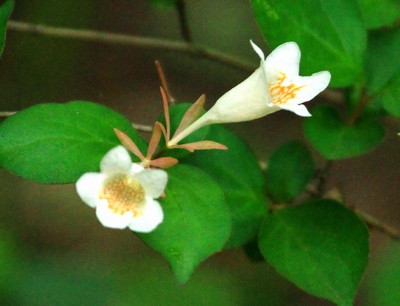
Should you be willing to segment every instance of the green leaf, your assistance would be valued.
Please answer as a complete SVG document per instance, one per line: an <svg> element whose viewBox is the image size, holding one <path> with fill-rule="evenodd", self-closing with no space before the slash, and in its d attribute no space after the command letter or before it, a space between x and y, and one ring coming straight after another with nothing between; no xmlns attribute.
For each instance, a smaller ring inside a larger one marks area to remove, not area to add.
<svg viewBox="0 0 400 306"><path fill-rule="evenodd" d="M368 29L373 29L378 28L383 26L387 26L394 25L395 21L400 18L400 2L397 0L378 0L380 1L372 0L357 0L359 5L362 16L365 24Z"/></svg>
<svg viewBox="0 0 400 306"><path fill-rule="evenodd" d="M14 8L14 1L12 0L8 0L0 6L0 56L2 55L4 48L6 36L6 29L8 20Z"/></svg>
<svg viewBox="0 0 400 306"><path fill-rule="evenodd" d="M291 200L297 196L305 187L314 174L314 165L312 157L308 149L302 144L298 142L290 142L277 149L271 156L268 162L268 167L266 173L267 190L274 200L278 202L286 202Z"/></svg>
<svg viewBox="0 0 400 306"><path fill-rule="evenodd" d="M363 154L371 150L378 145L384 139L384 129L379 123L371 119L365 118L361 118L351 125L344 123L337 111L330 107L324 105L312 108L312 117L308 118L304 121L304 132L307 138L314 147L317 150L328 159L334 160L348 158Z"/></svg>
<svg viewBox="0 0 400 306"><path fill-rule="evenodd" d="M400 29L382 32L378 32L371 34L367 55L366 67L367 85L368 94L375 96L374 104L381 103L384 109L391 114L395 116L400 116L400 102L399 98L400 90L400 63L398 59L398 51L400 48Z"/></svg>
<svg viewBox="0 0 400 306"><path fill-rule="evenodd" d="M252 0L252 7L259 25L269 45L274 48L287 41L294 41L298 43L302 52L302 72L307 75L323 70L329 70L332 75L331 87L344 87L352 84L361 79L363 64L363 57L366 45L366 30L363 24L359 10L355 1L341 0L302 0L298 1L286 0Z"/></svg>
<svg viewBox="0 0 400 306"><path fill-rule="evenodd" d="M367 283L367 291L368 300L372 302L367 304L370 305L398 306L400 299L400 244L397 241L385 249L380 251L377 255L376 261L368 278Z"/></svg>
<svg viewBox="0 0 400 306"><path fill-rule="evenodd" d="M295 207L279 210L267 217L262 227L259 238L259 243L261 251L269 263L280 273L306 292L329 300L340 305L351 305L361 277L368 261L368 231L366 226L355 214L333 200L320 200L311 202Z"/></svg>
<svg viewBox="0 0 400 306"><path fill-rule="evenodd" d="M232 132L221 126L211 126L207 139L219 142L227 146L227 151L214 150L202 151L197 151L188 159L183 162L194 164L214 178L218 183L224 192L229 206L232 212L233 227L231 236L225 247L227 248L240 246L247 242L257 234L263 218L265 216L268 203L264 193L264 178L257 160L248 146Z"/></svg>
<svg viewBox="0 0 400 306"><path fill-rule="evenodd" d="M80 101L75 101L70 103L60 104L40 104L26 109L12 116L0 124L0 166L24 178L43 183L74 183L84 172L98 171L100 161L107 151L120 144L112 128L117 128L128 134L136 143L139 147L143 147L143 142L132 127L130 122L121 115L110 109L95 103Z"/></svg>
<svg viewBox="0 0 400 306"><path fill-rule="evenodd" d="M220 251L229 237L232 225L230 209L227 205L222 191L214 180L212 180L206 173L195 167L180 164L168 170L169 179L166 191L166 197L160 201L165 214L163 223L152 233L139 235L147 244L164 255L170 263L179 282L186 282L198 264L214 253Z"/></svg>
<svg viewBox="0 0 400 306"><path fill-rule="evenodd" d="M369 38L366 59L366 66L367 90L369 94L376 94L383 90L387 84L391 82L400 72L399 49L400 51L400 29L393 29L393 30L382 32L375 32L371 34Z"/></svg>
<svg viewBox="0 0 400 306"><path fill-rule="evenodd" d="M400 117L400 69L399 71L385 87L385 88L381 93L381 94L379 98L382 104L384 109L389 113L394 116Z"/></svg>

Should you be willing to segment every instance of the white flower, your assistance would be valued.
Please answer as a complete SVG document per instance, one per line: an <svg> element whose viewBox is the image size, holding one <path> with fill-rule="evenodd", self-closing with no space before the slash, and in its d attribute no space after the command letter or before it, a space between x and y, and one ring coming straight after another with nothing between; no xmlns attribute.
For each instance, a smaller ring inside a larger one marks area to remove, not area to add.
<svg viewBox="0 0 400 306"><path fill-rule="evenodd" d="M322 71L307 77L299 76L300 50L298 46L295 42L288 42L278 46L266 59L262 50L251 41L250 41L253 48L261 59L260 67L244 81L220 97L212 108L179 135L172 140L171 145L176 143L194 131L203 126L216 123L240 122L253 120L277 111L283 109L293 112L300 116L311 116L306 107L301 104L312 99L327 87L330 81L331 76L328 71Z"/></svg>
<svg viewBox="0 0 400 306"><path fill-rule="evenodd" d="M137 164L133 164L127 150L122 146L117 146L109 151L102 159L100 165L101 173L86 173L80 177L76 184L76 190L81 199L88 205L96 209L96 215L103 226L118 229L123 229L127 227L133 231L142 232L150 232L156 228L163 220L163 212L159 203L153 199L158 198L163 192L167 182L167 174L165 171L156 169L145 169L141 166Z"/></svg>
<svg viewBox="0 0 400 306"><path fill-rule="evenodd" d="M294 42L287 42L277 47L266 59L262 50L251 41L251 44L256 53L260 56L261 61L260 66L250 77L223 95L209 112L214 112L219 115L213 115L226 122L235 122L252 120L282 109L288 110L293 112L300 116L311 116L305 106L300 104L312 99L327 87L330 81L331 76L328 71L322 71L314 74L308 77L299 76L299 67L301 54L298 45Z"/></svg>

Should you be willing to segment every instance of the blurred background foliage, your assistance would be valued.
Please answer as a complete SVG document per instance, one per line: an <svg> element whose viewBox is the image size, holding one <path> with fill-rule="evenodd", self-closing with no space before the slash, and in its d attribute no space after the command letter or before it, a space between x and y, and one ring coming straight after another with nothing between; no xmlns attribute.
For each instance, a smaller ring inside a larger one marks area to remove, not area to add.
<svg viewBox="0 0 400 306"><path fill-rule="evenodd" d="M80 202L72 185L56 186L41 185L23 180L1 170L0 183L0 305L295 305L331 305L299 290L285 280L264 263L250 261L242 250L233 250L215 255L200 266L186 285L178 285L165 260L159 255L152 251L130 232L105 229L97 221L92 210ZM38 103L82 99L101 103L121 112L132 121L149 125L157 117L161 109L158 78L154 68L154 60L159 59L164 64L172 91L179 101L194 102L202 92L207 94L208 105L212 105L218 97L245 78L248 74L208 60L170 51L101 44L46 37L10 31L0 66L0 96L1 110L19 110ZM181 40L177 12L169 5L175 1L126 0L108 1L85 0L79 1L60 1L18 0L11 19L56 26L93 29L153 37ZM399 192L400 185L399 166L400 146L394 132L399 130L398 121L386 119L385 126L390 132L381 146L371 153L349 160L336 161L332 168L327 187L339 187L346 198L346 202L367 211L394 226L400 227ZM187 2L187 17L193 40L198 44L213 48L244 59L256 66L259 62L248 44L250 38L266 48L247 0L193 1ZM371 231L372 259L356 303L360 305L395 305L400 297L395 295L400 289L399 265L400 251L387 236ZM303 140L301 119L287 112L279 112L267 118L229 126L252 146L260 160L265 160L275 148L289 140ZM319 157L314 151L314 156L318 163Z"/></svg>

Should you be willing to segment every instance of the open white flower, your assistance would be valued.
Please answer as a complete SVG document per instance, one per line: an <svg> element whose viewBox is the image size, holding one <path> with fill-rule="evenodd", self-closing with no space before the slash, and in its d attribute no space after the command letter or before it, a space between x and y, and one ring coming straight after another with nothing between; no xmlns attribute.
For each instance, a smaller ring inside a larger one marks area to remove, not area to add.
<svg viewBox="0 0 400 306"><path fill-rule="evenodd" d="M109 151L103 158L100 163L100 173L86 173L80 177L76 184L76 190L81 199L88 205L96 209L96 215L103 226L118 229L123 229L127 227L133 231L142 232L150 232L156 228L163 220L163 212L159 203L154 199L159 197L163 192L167 182L167 172L157 169L144 169L141 165L133 164L127 150L122 146L117 146Z"/></svg>
<svg viewBox="0 0 400 306"><path fill-rule="evenodd" d="M203 126L211 124L250 121L264 116L282 109L288 110L300 116L311 116L306 107L301 104L312 99L327 87L330 81L331 76L328 71L322 71L307 77L299 76L299 67L301 54L298 45L294 42L288 42L281 45L271 52L267 58L265 58L263 51L251 41L250 41L253 48L259 56L261 60L260 67L244 81L226 93L218 99L214 106L179 135L172 140L171 145L176 143L194 131Z"/></svg>

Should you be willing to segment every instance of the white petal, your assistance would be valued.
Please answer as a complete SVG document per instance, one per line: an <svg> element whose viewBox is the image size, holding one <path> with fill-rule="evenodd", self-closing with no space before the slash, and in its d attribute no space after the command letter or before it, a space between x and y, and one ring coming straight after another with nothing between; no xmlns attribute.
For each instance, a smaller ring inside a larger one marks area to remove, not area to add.
<svg viewBox="0 0 400 306"><path fill-rule="evenodd" d="M107 200L101 200L101 201L96 208L96 214L101 224L106 227L117 229L123 229L127 227L132 220L133 216L131 212L124 213L123 215L114 213L108 206L108 204Z"/></svg>
<svg viewBox="0 0 400 306"><path fill-rule="evenodd" d="M303 105L291 104L280 105L281 108L295 113L296 114L303 117L310 117L311 115L307 108Z"/></svg>
<svg viewBox="0 0 400 306"><path fill-rule="evenodd" d="M101 172L108 174L116 173L121 172L128 172L131 168L131 164L132 164L130 156L127 150L122 146L117 146L112 149L105 155L101 161L100 166Z"/></svg>
<svg viewBox="0 0 400 306"><path fill-rule="evenodd" d="M288 42L279 46L270 53L267 57L263 66L265 70L266 76L269 82L274 82L279 72L283 72L290 78L299 74L299 66L301 54L300 50L298 46L295 42Z"/></svg>
<svg viewBox="0 0 400 306"><path fill-rule="evenodd" d="M129 228L133 231L139 232L143 232L145 233L153 231L163 220L164 215L160 204L156 201L148 198L142 211L142 215L133 218L130 224L129 223Z"/></svg>
<svg viewBox="0 0 400 306"><path fill-rule="evenodd" d="M298 104L309 101L322 91L325 90L329 83L331 78L331 74L327 71L322 71L312 75L308 77L299 77L293 82L298 86L304 86L297 93L295 98L290 100L290 103Z"/></svg>
<svg viewBox="0 0 400 306"><path fill-rule="evenodd" d="M132 163L131 165L130 172L131 174L135 174L140 172L144 170L144 167L141 165L137 163Z"/></svg>
<svg viewBox="0 0 400 306"><path fill-rule="evenodd" d="M135 178L137 178L143 187L145 191L146 196L153 198L158 198L163 192L167 183L168 178L167 174L164 170L154 169L146 169L135 175Z"/></svg>
<svg viewBox="0 0 400 306"><path fill-rule="evenodd" d="M240 84L233 88L218 99L214 106L203 116L208 123L215 123L238 122L253 120L265 116L271 112L271 108L267 107L269 100L269 96L267 82L263 69L260 66L256 71Z"/></svg>
<svg viewBox="0 0 400 306"><path fill-rule="evenodd" d="M99 193L102 188L105 176L99 173L86 173L80 177L76 183L76 190L78 194L82 200L84 202L91 207L96 207L99 202Z"/></svg>
<svg viewBox="0 0 400 306"><path fill-rule="evenodd" d="M265 56L262 50L251 40L250 41L251 45L256 53L257 53L262 61L266 60L265 59Z"/></svg>

